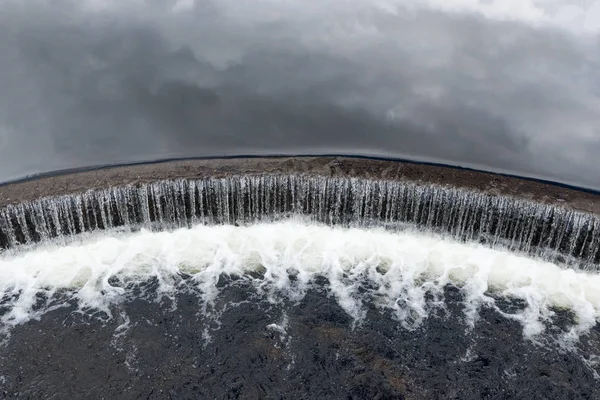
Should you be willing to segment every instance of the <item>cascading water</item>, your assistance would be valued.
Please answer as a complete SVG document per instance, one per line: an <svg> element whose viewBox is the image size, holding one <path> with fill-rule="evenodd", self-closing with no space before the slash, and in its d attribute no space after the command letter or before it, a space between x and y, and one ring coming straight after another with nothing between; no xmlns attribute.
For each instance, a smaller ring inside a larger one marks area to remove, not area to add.
<svg viewBox="0 0 600 400"><path fill-rule="evenodd" d="M64 238L80 233L123 226L129 229L148 228L158 230L188 227L197 224L248 224L263 220L281 219L294 215L306 215L313 221L334 225L361 227L383 226L391 228L409 225L424 231L444 234L456 240L479 243L524 253L554 262L567 262L586 270L597 270L600 259L600 220L597 215L525 200L439 185L410 182L352 178L287 175L262 175L192 180L169 180L135 186L115 187L78 194L43 199L7 206L0 211L0 245L6 249L47 240L55 237Z"/></svg>
<svg viewBox="0 0 600 400"><path fill-rule="evenodd" d="M106 381L120 393L134 388L131 398L148 387L169 387L163 376L169 373L176 389L198 397L219 397L228 374L252 370L259 374L238 378L247 387L259 386L249 397L262 397L285 386L290 394L309 381L319 386L310 392L336 397L328 388L332 375L338 387L361 381L364 369L373 372L368 379L384 398L416 391L429 399L430 387L443 392L452 378L454 391L465 398L485 398L485 391L472 391L488 384L471 381L475 375L500 384L496 392L522 398L525 388L530 399L543 387L545 398L568 397L580 392L598 394L600 338L596 322L600 319L600 219L596 214L476 190L412 181L281 173L165 180L8 204L0 212L0 387L6 381L10 391L43 398L49 392L83 397L82 393L105 393ZM77 381L74 387L84 386L76 395L54 382L62 382L65 365L77 365L77 371L95 371L96 365L109 366L105 374L94 375L96 391ZM572 388L545 384L530 388L529 383L544 375L548 364L560 382L573 381ZM189 389L184 382L193 374L203 384ZM471 370L490 363L494 372ZM337 371L322 381L322 368ZM141 374L149 380L143 384L130 382ZM232 398L241 393L237 386L227 389ZM51 357L43 352L61 342ZM359 388L357 397L375 397ZM22 362L26 371L12 367ZM36 384L39 376L48 386Z"/></svg>

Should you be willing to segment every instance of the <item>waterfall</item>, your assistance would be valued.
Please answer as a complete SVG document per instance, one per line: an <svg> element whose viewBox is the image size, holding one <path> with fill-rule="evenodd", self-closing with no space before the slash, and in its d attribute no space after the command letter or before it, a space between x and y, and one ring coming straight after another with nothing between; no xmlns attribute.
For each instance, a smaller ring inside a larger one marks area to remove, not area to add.
<svg viewBox="0 0 600 400"><path fill-rule="evenodd" d="M402 229L408 226L425 231L443 234L460 241L473 241L512 251L521 252L555 262L566 262L586 270L598 270L600 261L600 219L593 214L506 196L495 196L481 192L432 184L391 180L278 174L274 175L243 175L220 178L166 180L153 183L116 187L76 194L40 199L7 206L0 210L0 246L4 249L75 235L82 232L116 228L164 230L203 224L248 224L262 220L275 220L302 214L315 221L328 224L357 227L382 226L392 229Z"/></svg>

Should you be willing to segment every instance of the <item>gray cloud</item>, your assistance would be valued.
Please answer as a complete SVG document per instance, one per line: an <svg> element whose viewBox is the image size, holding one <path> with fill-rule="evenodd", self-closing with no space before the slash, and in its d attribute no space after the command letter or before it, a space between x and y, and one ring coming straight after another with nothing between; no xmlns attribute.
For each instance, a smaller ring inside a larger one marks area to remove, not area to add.
<svg viewBox="0 0 600 400"><path fill-rule="evenodd" d="M182 13L171 13L162 2L154 2L134 13L119 9L102 12L86 12L66 0L49 7L26 8L21 5L2 5L0 20L0 180L62 168L180 156L291 153L335 153L409 157L507 171L600 188L596 172L600 167L600 84L595 72L600 70L599 51L590 38L576 37L557 30L534 28L521 23L491 21L472 15L452 15L430 11L404 11L394 14L375 9L324 8L316 14L289 3L286 9L226 9L227 2L207 3Z"/></svg>

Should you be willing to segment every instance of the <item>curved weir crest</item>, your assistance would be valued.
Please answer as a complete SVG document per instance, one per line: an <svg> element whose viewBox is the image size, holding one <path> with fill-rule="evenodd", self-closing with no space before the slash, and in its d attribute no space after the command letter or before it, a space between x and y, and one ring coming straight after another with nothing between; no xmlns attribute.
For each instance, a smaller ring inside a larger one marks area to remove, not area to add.
<svg viewBox="0 0 600 400"><path fill-rule="evenodd" d="M79 309L110 316L123 301L133 300L140 293L139 288L155 280L159 296L173 297L181 289L200 293L206 309L217 297L221 275L233 275L249 281L275 301L279 298L302 299L309 287L323 277L340 306L358 322L364 317L363 302L371 302L391 311L406 328L417 327L435 308L443 307L444 289L449 285L458 287L464 295L466 320L471 326L477 321L479 308L492 306L503 315L521 322L525 336L534 336L545 331L544 321L552 320L555 309L568 309L575 319L566 336L573 338L593 327L600 315L600 280L599 267L600 222L596 214L577 211L564 207L437 184L395 180L292 174L261 174L193 179L176 179L109 188L6 205L0 212L0 243L4 249L0 258L0 323L6 329L39 317L51 309L75 303ZM519 311L506 312L495 306L497 296L522 302Z"/></svg>
<svg viewBox="0 0 600 400"><path fill-rule="evenodd" d="M0 246L9 249L57 238L61 240L80 233L117 228L165 230L202 224L233 224L244 225L302 215L313 221L331 225L363 228L381 226L394 230L401 230L409 226L424 232L440 234L461 242L478 242L488 246L526 254L548 261L568 264L586 270L597 270L600 262L600 218L594 214L576 211L568 208L505 196L495 196L478 191L424 183L390 180L342 177L308 176L297 174L275 174L271 175L236 175L223 178L179 179L89 191L84 193L39 199L5 207L0 210Z"/></svg>

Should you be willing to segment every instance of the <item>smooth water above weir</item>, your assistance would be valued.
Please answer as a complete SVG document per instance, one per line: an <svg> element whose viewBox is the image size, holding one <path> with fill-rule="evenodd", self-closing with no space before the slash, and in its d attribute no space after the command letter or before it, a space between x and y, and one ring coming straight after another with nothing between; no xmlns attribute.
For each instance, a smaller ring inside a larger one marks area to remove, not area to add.
<svg viewBox="0 0 600 400"><path fill-rule="evenodd" d="M565 262L589 270L597 270L600 262L600 220L596 215L526 200L445 186L403 181L279 174L275 175L237 175L221 178L167 180L153 183L103 189L9 205L0 211L0 245L5 249L49 240L57 237L64 238L83 232L115 228L165 230L202 224L233 224L244 225L263 220L276 220L302 214L313 221L334 225L358 227L383 226L390 229L402 229L408 225L424 231L444 234L461 241L473 241L500 248L520 252L554 262Z"/></svg>

